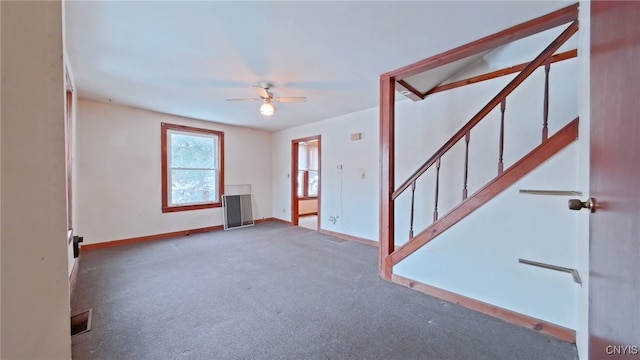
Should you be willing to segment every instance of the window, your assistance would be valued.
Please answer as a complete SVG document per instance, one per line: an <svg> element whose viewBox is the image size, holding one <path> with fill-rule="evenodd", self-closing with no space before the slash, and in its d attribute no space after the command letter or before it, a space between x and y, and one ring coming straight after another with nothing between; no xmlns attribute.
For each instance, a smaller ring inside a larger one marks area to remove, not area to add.
<svg viewBox="0 0 640 360"><path fill-rule="evenodd" d="M170 212L201 209L206 208L221 207L221 197L224 186L224 132L163 123L161 127L162 135L162 212Z"/></svg>
<svg viewBox="0 0 640 360"><path fill-rule="evenodd" d="M298 149L298 157L297 192L299 198L318 197L318 182L319 178L318 165L318 144L317 140L301 143L300 142Z"/></svg>
<svg viewBox="0 0 640 360"><path fill-rule="evenodd" d="M298 197L304 198L313 197L317 197L318 193L318 170L298 170L298 192Z"/></svg>

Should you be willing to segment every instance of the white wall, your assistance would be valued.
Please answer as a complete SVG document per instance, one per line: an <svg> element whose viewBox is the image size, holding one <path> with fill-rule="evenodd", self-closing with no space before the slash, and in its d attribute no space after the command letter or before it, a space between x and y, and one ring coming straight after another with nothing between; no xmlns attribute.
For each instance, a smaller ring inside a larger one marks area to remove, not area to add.
<svg viewBox="0 0 640 360"><path fill-rule="evenodd" d="M2 111L0 111L0 219L2 219L1 213L2 211L2 200L1 196L2 182L1 183L2 175L2 155L1 157L2 149L2 141L1 143L2 135L1 137L2 131L1 132L2 126ZM2 307L2 278L0 274L0 310ZM0 40L2 36L1 34L2 24L2 6L0 2ZM2 69L2 46L0 46L0 69ZM2 353L2 337L0 331L0 357ZM0 231L0 253L1 255L2 243L2 231ZM2 92L2 86L0 86L0 104L1 106ZM0 311L0 324L2 324L2 311ZM0 269L2 269L2 258L0 255Z"/></svg>
<svg viewBox="0 0 640 360"><path fill-rule="evenodd" d="M71 179L67 178L67 182L71 181L72 201L70 205L72 210L72 227L77 221L77 196L72 195L77 193L77 166L76 162L77 140L77 104L78 98L75 89L75 84L72 66L69 61L68 55L65 43L66 36L65 15L65 10L66 2L62 2L63 44L63 57L65 69L69 74L70 84L67 84L65 79L65 92L69 86L74 90L73 94L71 114L71 123L65 125L65 134L71 134L71 139L66 139L67 142L71 141L71 148L66 147L67 151L71 152L72 165L71 174ZM72 242L68 244L67 255L68 253L68 273L70 277L77 259L74 257L73 244ZM65 105L66 103L66 92L65 94ZM66 126L72 127L68 130ZM65 119L67 115L65 112Z"/></svg>
<svg viewBox="0 0 640 360"><path fill-rule="evenodd" d="M161 212L161 122L218 130L225 132L225 185L252 184L255 219L271 217L271 134L267 132L218 124L85 100L80 100L78 111L78 210L77 233L83 236L87 244L221 225L223 220L221 208L165 213Z"/></svg>
<svg viewBox="0 0 640 360"><path fill-rule="evenodd" d="M2 351L0 357L4 359L71 359L69 312L65 169L64 96L61 5L60 1L40 2L1 2L2 32L2 137L1 141L2 165L1 234L2 238L1 265L2 290L1 327Z"/></svg>
<svg viewBox="0 0 640 360"><path fill-rule="evenodd" d="M66 180L71 182L72 197L71 201L72 215L72 225L74 228L74 235L78 235L75 229L77 227L78 217L78 180L77 149L77 118L78 98L74 83L72 70L70 64L66 63L68 69L70 73L72 85L74 89L73 93L72 106L71 127L70 131L71 137L71 157L72 161L71 178ZM77 260L74 256L73 247L73 242L68 244L68 273L70 277Z"/></svg>
<svg viewBox="0 0 640 360"><path fill-rule="evenodd" d="M285 130L274 133L272 153L273 163L273 216L291 222L291 156L292 140L321 134L321 175L320 228L372 240L378 240L379 208L379 130L378 109L374 108L311 124ZM350 133L362 133L362 140L350 141ZM334 224L329 221L329 216L339 216L338 221ZM337 165L342 165L342 170L338 169Z"/></svg>
<svg viewBox="0 0 640 360"><path fill-rule="evenodd" d="M581 1L579 7L579 18L580 26L578 48L579 55L578 62L578 86L579 90L578 108L580 116L580 126L579 130L581 139L578 145L577 173L577 187L583 194L582 198L585 199L590 196L589 192L590 184L589 180L590 176L590 79L590 30L591 14L590 9L591 3L587 1ZM589 212L581 211L577 216L577 239L576 244L577 268L582 276L583 286L579 291L577 305L578 309L576 335L576 343L580 359L588 359L588 325L589 303Z"/></svg>

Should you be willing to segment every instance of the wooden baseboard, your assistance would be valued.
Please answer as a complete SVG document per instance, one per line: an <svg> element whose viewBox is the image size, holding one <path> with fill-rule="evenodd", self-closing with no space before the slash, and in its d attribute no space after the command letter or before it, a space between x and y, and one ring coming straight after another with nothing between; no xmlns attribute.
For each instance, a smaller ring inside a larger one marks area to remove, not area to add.
<svg viewBox="0 0 640 360"><path fill-rule="evenodd" d="M266 223L271 222L277 222L286 224L291 225L291 223L284 220L273 217L268 217L270 218L257 219L253 222L256 224Z"/></svg>
<svg viewBox="0 0 640 360"><path fill-rule="evenodd" d="M138 237L116 240L105 242L91 244L81 245L81 250L90 250L125 245L129 245L144 242L157 240L175 237L188 236L192 234L221 230L224 228L221 224L216 226L206 227L194 229L177 231L173 232L150 235Z"/></svg>
<svg viewBox="0 0 640 360"><path fill-rule="evenodd" d="M319 229L318 232L322 234L333 236L341 239L353 241L357 242L376 247L378 247L378 242L376 241L358 237L342 233L336 232L331 231L323 229Z"/></svg>
<svg viewBox="0 0 640 360"><path fill-rule="evenodd" d="M276 222L284 224L291 226L292 225L291 221L288 221L281 219L273 217L269 218L268 218L260 220L260 222ZM259 223L257 220L256 223Z"/></svg>
<svg viewBox="0 0 640 360"><path fill-rule="evenodd" d="M110 241L98 243L81 245L81 250L91 250L110 247L134 244L144 242L158 240L175 237L188 236L192 234L203 233L222 230L224 229L223 225L219 225L215 226L207 227L164 233L144 236ZM291 223L283 220L271 217L271 218L258 219L254 221L255 224L259 224L267 222L279 222L291 225Z"/></svg>
<svg viewBox="0 0 640 360"><path fill-rule="evenodd" d="M72 268L72 270L69 277L69 287L70 299L73 295L73 293L75 289L77 281L77 273L80 259L79 257L74 259L74 264Z"/></svg>
<svg viewBox="0 0 640 360"><path fill-rule="evenodd" d="M397 275L393 274L391 280L392 282L418 291L423 293L446 301L451 302L496 318L537 331L570 343L576 343L576 334L574 330L567 328L519 313L486 303L458 294Z"/></svg>

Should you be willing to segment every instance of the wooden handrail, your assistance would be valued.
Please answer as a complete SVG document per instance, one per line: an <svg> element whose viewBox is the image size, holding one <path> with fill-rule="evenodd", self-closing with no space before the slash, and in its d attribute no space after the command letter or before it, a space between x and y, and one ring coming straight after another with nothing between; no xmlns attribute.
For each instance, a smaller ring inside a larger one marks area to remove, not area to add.
<svg viewBox="0 0 640 360"><path fill-rule="evenodd" d="M396 190L392 194L391 198L394 200L401 194L439 159L469 132L488 114L540 66L572 36L578 29L578 21L576 20L555 39L508 84L484 107L459 130L434 154L416 171Z"/></svg>
<svg viewBox="0 0 640 360"><path fill-rule="evenodd" d="M527 66L528 62L524 63L493 71L483 74L444 84L439 85L423 94L419 92L403 80L398 80L398 85L403 85L405 89L403 90L414 91L417 93L404 95L416 100L421 100L432 94L449 90L477 83L520 72ZM551 64L574 58L578 55L577 49L573 49L568 51L556 54L549 58L549 63ZM414 95L418 97L418 99L414 99L409 95Z"/></svg>
<svg viewBox="0 0 640 360"><path fill-rule="evenodd" d="M579 118L575 119L558 131L545 142L541 144L488 183L442 217L412 238L387 256L386 263L392 266L403 260L424 245L431 241L500 193L547 160L578 138Z"/></svg>
<svg viewBox="0 0 640 360"><path fill-rule="evenodd" d="M423 100L426 96L427 95L421 94L421 92L403 80L398 80L396 84L396 90L397 90L402 94L406 96L415 101Z"/></svg>
<svg viewBox="0 0 640 360"><path fill-rule="evenodd" d="M448 51L383 74L381 77L395 78L397 80L402 80L407 78L424 72L482 52L494 49L506 44L555 27L577 20L578 16L578 3L575 3L559 10L528 21L501 31L492 35L485 37L450 50Z"/></svg>

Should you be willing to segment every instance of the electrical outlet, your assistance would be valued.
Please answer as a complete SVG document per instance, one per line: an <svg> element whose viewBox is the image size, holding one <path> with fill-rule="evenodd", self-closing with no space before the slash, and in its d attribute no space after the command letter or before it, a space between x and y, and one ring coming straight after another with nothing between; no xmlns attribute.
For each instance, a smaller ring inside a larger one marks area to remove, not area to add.
<svg viewBox="0 0 640 360"><path fill-rule="evenodd" d="M286 213L286 209L284 207L282 210L283 213Z"/></svg>

